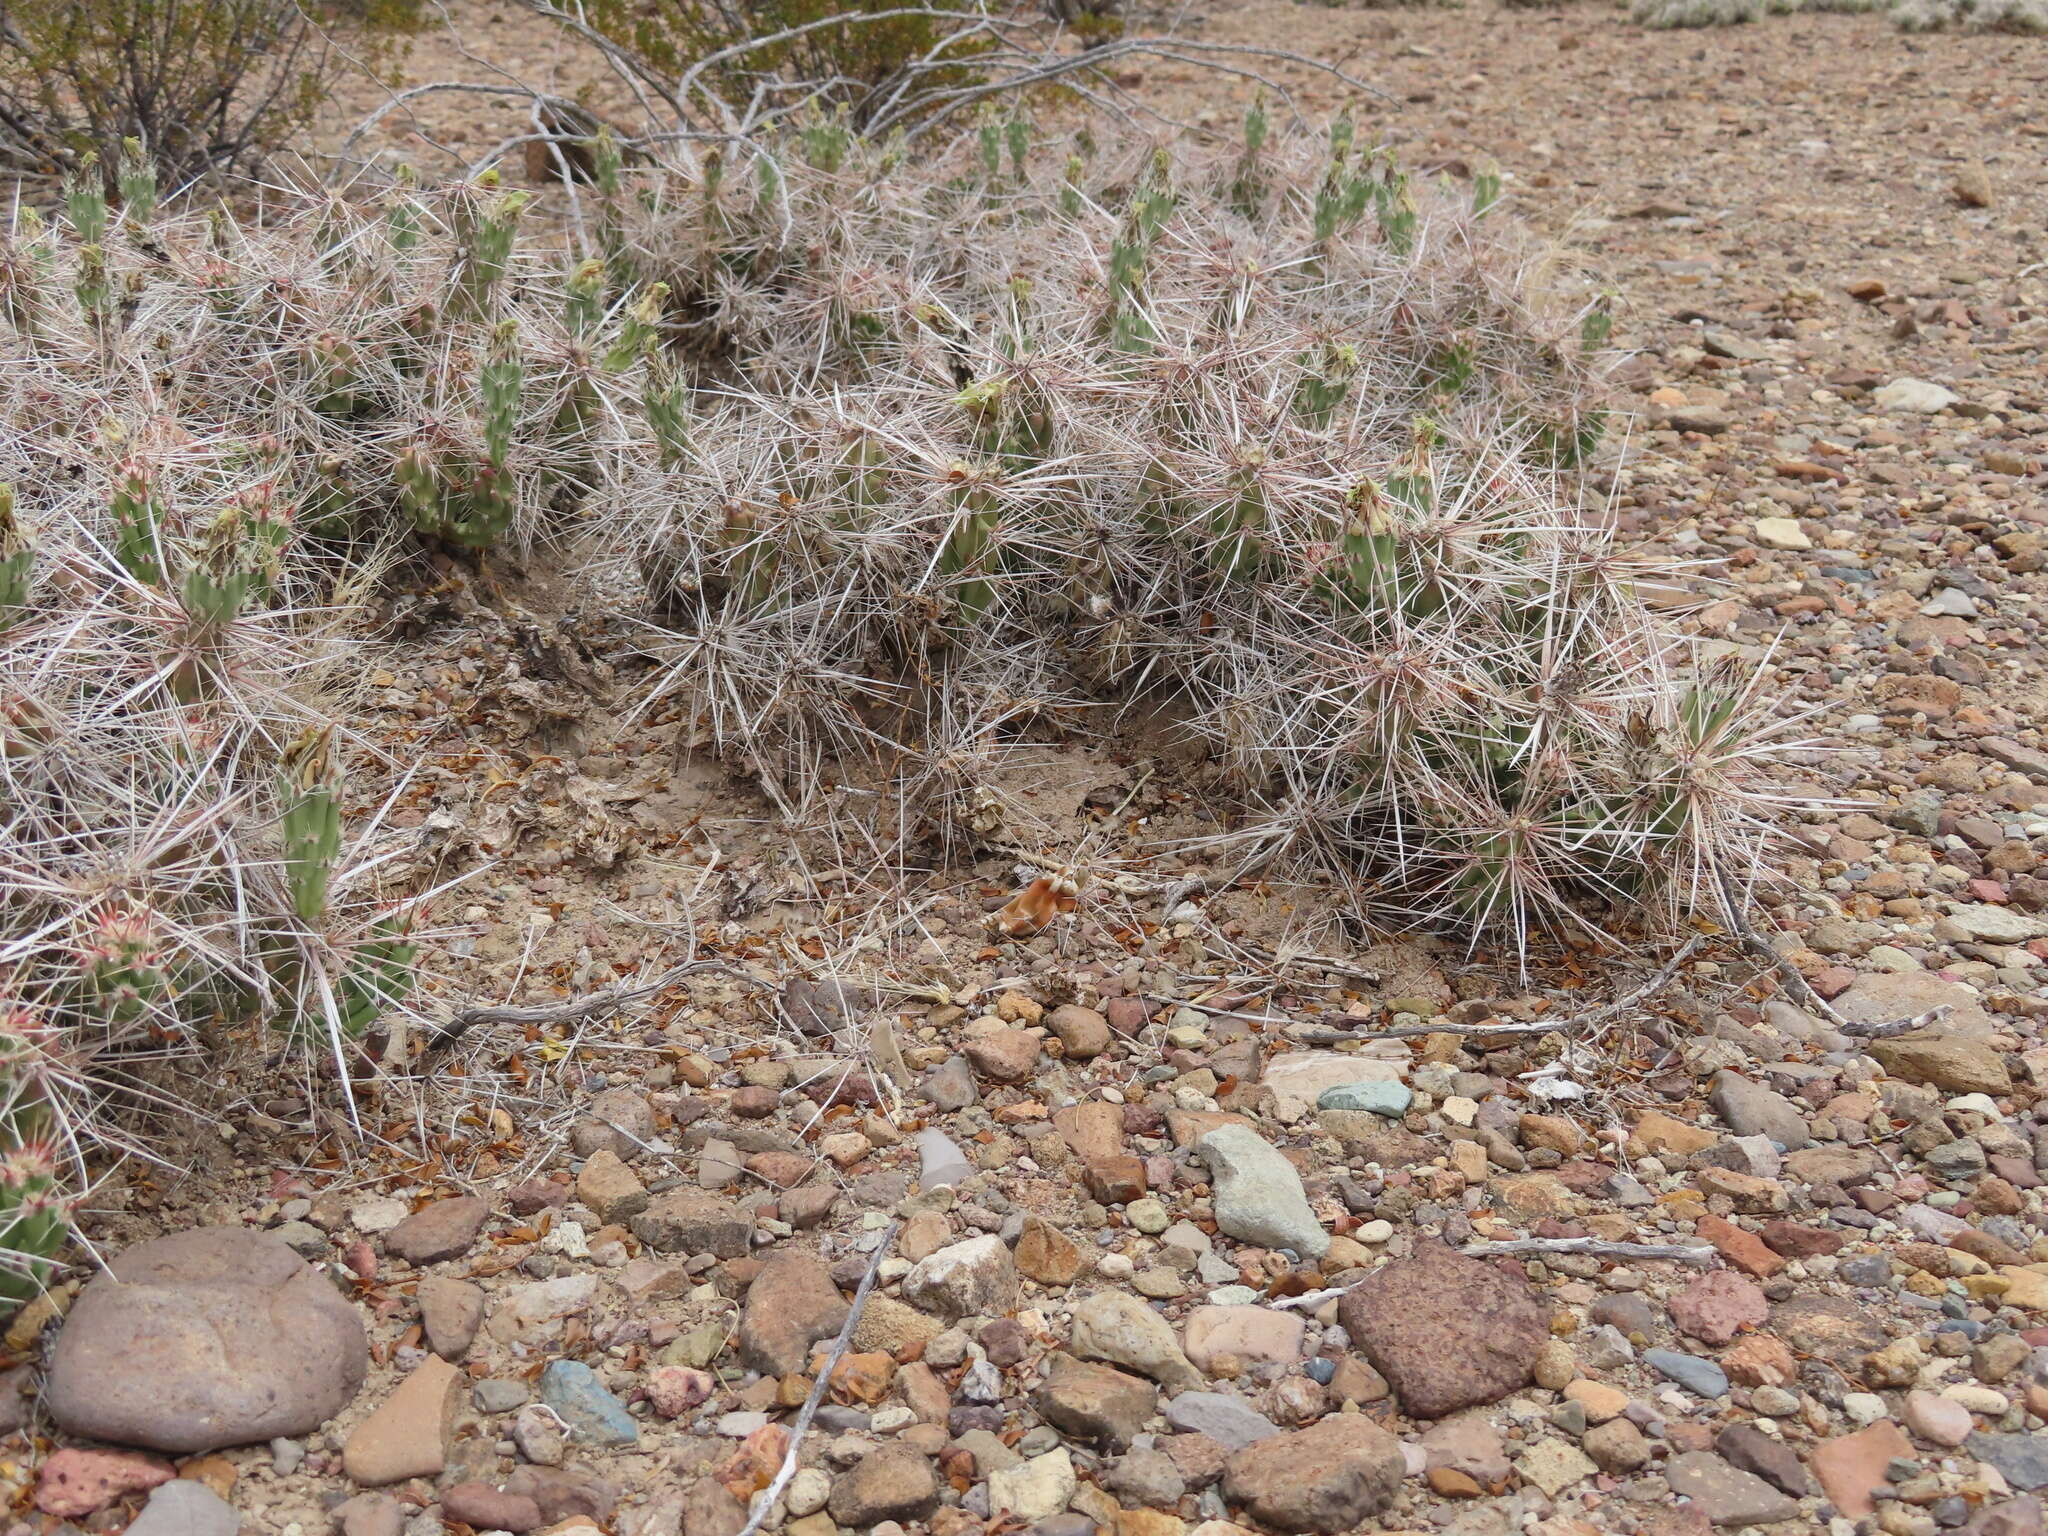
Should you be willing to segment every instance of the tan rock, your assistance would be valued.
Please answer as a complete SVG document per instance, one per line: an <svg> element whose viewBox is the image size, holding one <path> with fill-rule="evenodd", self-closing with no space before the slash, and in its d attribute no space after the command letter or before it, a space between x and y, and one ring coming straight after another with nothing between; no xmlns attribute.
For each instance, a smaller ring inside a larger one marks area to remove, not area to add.
<svg viewBox="0 0 2048 1536"><path fill-rule="evenodd" d="M459 1404L464 1373L438 1356L430 1356L397 1386L379 1407L348 1436L343 1448L343 1469L357 1484L376 1486L418 1477L436 1477L445 1466L447 1444Z"/></svg>

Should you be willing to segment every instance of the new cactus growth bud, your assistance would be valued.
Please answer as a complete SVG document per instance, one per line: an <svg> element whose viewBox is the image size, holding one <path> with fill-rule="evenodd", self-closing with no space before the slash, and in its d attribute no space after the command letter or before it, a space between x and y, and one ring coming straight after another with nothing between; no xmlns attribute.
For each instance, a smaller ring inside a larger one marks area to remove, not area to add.
<svg viewBox="0 0 2048 1536"><path fill-rule="evenodd" d="M14 488L10 483L0 482L0 634L10 630L21 616L28 603L33 585L34 551L16 521Z"/></svg>
<svg viewBox="0 0 2048 1536"><path fill-rule="evenodd" d="M47 1284L55 1255L71 1235L71 1206L57 1188L57 1155L49 1053L53 1034L31 1010L14 1003L0 1003L0 1314L38 1296Z"/></svg>
<svg viewBox="0 0 2048 1536"><path fill-rule="evenodd" d="M131 1023L169 999L171 984L167 967L171 951L155 914L143 906L109 905L92 914L77 953L84 990L111 1023Z"/></svg>
<svg viewBox="0 0 2048 1536"><path fill-rule="evenodd" d="M662 282L649 287L627 311L622 321L619 334L604 359L604 367L613 373L623 371L658 348L668 286Z"/></svg>
<svg viewBox="0 0 2048 1536"><path fill-rule="evenodd" d="M110 506L116 527L116 559L132 578L148 586L162 586L164 579L160 540L163 513L154 476L137 461L129 460L117 470Z"/></svg>
<svg viewBox="0 0 2048 1536"><path fill-rule="evenodd" d="M565 318L570 334L580 340L592 336L601 322L605 311L605 264L597 258L589 258L579 263L566 282Z"/></svg>
<svg viewBox="0 0 2048 1536"><path fill-rule="evenodd" d="M77 240L84 246L97 246L103 242L108 228L108 211L99 158L96 152L88 150L81 156L76 171L65 178L64 191L66 211Z"/></svg>
<svg viewBox="0 0 2048 1536"><path fill-rule="evenodd" d="M498 186L495 172L486 172L475 188L465 190L457 204L456 227L460 243L455 288L457 314L476 320L491 319L497 303L500 286L509 262L518 218L531 199L522 191L490 196Z"/></svg>
<svg viewBox="0 0 2048 1536"><path fill-rule="evenodd" d="M117 172L117 189L121 204L122 225L129 230L140 230L149 223L155 208L158 189L154 164L139 139L129 137L122 140Z"/></svg>
<svg viewBox="0 0 2048 1536"><path fill-rule="evenodd" d="M643 410L656 443L661 466L671 469L681 466L689 457L691 448L689 421L688 387L666 356L658 350L649 355L643 390Z"/></svg>
<svg viewBox="0 0 2048 1536"><path fill-rule="evenodd" d="M326 917L330 884L341 845L340 770L333 749L331 726L309 727L286 748L280 763L279 788L284 875L295 912L307 924L320 924Z"/></svg>

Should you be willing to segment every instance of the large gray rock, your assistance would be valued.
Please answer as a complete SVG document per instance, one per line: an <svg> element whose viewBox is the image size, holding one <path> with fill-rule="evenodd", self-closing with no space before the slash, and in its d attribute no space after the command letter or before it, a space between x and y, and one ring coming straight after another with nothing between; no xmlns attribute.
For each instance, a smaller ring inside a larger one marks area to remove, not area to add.
<svg viewBox="0 0 2048 1536"><path fill-rule="evenodd" d="M363 1384L369 1353L359 1316L327 1280L272 1235L240 1227L216 1227L173 1234L129 1248L84 1289L61 1330L43 1400L59 1425L74 1435L186 1454L311 1432L343 1408Z"/></svg>
<svg viewBox="0 0 2048 1536"><path fill-rule="evenodd" d="M234 1508L201 1482L181 1478L163 1484L153 1491L141 1512L127 1527L128 1536L237 1536L242 1529L242 1520Z"/></svg>
<svg viewBox="0 0 2048 1536"><path fill-rule="evenodd" d="M1739 1136L1764 1135L1787 1151L1799 1150L1809 1144L1808 1113L1783 1096L1726 1068L1715 1075L1710 1100L1714 1109Z"/></svg>
<svg viewBox="0 0 2048 1536"><path fill-rule="evenodd" d="M1287 1249L1306 1259L1320 1259L1330 1247L1330 1239L1308 1203L1299 1174L1285 1156L1245 1126L1224 1125L1199 1138L1194 1150L1210 1170L1214 1187L1213 1210L1218 1227L1229 1236L1270 1248Z"/></svg>

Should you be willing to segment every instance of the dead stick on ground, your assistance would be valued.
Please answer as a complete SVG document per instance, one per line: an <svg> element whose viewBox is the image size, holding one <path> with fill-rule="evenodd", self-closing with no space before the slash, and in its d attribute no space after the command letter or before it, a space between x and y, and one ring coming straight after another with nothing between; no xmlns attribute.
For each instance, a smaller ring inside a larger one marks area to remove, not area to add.
<svg viewBox="0 0 2048 1536"><path fill-rule="evenodd" d="M1523 1023L1484 1023L1473 1025L1425 1025L1385 1031L1310 1030L1300 1032L1297 1037L1308 1043L1327 1043L1343 1040L1397 1040L1439 1034L1470 1035L1533 1035L1594 1026L1620 1014L1659 991L1688 959L1707 941L1696 936L1679 949L1647 982L1616 1000L1586 1013Z"/></svg>
<svg viewBox="0 0 2048 1536"><path fill-rule="evenodd" d="M485 1005L458 1011L434 1032L428 1044L438 1046L453 1042L473 1027L506 1023L550 1024L612 1011L652 997L691 975L717 973L764 988L773 985L725 962L699 960L674 967L647 981L624 984L548 1004L530 1005Z"/></svg>
<svg viewBox="0 0 2048 1536"><path fill-rule="evenodd" d="M1703 1245L1664 1245L1601 1240L1587 1237L1544 1239L1537 1238L1470 1244L1460 1251L1467 1256L1483 1258L1501 1256L1555 1254L1581 1254L1604 1257L1662 1260L1693 1264L1707 1264L1716 1257L1716 1249Z"/></svg>
<svg viewBox="0 0 2048 1536"><path fill-rule="evenodd" d="M768 1487L756 1498L752 1512L737 1536L757 1536L797 1470L802 1439L821 1404L835 1366L847 1352L879 1270L901 1226L894 1221L883 1232L844 1321L796 1419L782 1463Z"/></svg>

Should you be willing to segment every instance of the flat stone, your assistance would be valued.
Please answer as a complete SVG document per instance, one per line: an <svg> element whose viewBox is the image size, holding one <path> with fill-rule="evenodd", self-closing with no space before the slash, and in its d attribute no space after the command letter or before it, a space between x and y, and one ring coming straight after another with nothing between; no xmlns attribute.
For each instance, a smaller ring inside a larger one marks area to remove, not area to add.
<svg viewBox="0 0 2048 1536"><path fill-rule="evenodd" d="M635 1237L658 1253L709 1254L724 1259L745 1257L751 1248L752 1224L730 1201L701 1190L681 1186L653 1199L646 1209L631 1219L630 1227Z"/></svg>
<svg viewBox="0 0 2048 1536"><path fill-rule="evenodd" d="M1973 938L2004 944L2023 943L2033 938L2048 937L2048 919L2030 915L2007 906L1982 903L1958 905L1947 914L1947 920L1957 925Z"/></svg>
<svg viewBox="0 0 2048 1536"><path fill-rule="evenodd" d="M1885 1482L1889 1463L1896 1459L1913 1460L1914 1454L1910 1441L1891 1420L1881 1420L1857 1432L1827 1440L1809 1452L1808 1465L1827 1498L1841 1515L1853 1520L1870 1515L1875 1507L1874 1494Z"/></svg>
<svg viewBox="0 0 2048 1536"><path fill-rule="evenodd" d="M1184 1352L1195 1365L1206 1373L1236 1375L1261 1364L1291 1365L1299 1359L1306 1322L1300 1314L1255 1305L1198 1307L1188 1314L1183 1329ZM1219 1366L1234 1363L1234 1368L1224 1371Z"/></svg>
<svg viewBox="0 0 2048 1536"><path fill-rule="evenodd" d="M1747 1526L1791 1519L1798 1514L1798 1502L1754 1474L1735 1467L1718 1455L1703 1450L1676 1455L1666 1463L1665 1477L1674 1493L1692 1500L1714 1525Z"/></svg>
<svg viewBox="0 0 2048 1536"><path fill-rule="evenodd" d="M1400 1443L1363 1414L1337 1414L1303 1430L1264 1439L1233 1454L1226 1465L1223 1486L1226 1501L1245 1510L1263 1525L1291 1536L1312 1533L1329 1536L1352 1529L1391 1503L1406 1473Z"/></svg>
<svg viewBox="0 0 2048 1536"><path fill-rule="evenodd" d="M1311 1051L1280 1054L1267 1062L1260 1078L1261 1085L1271 1092L1273 1114L1282 1124L1293 1123L1309 1113L1327 1090L1341 1086L1371 1082L1397 1083L1401 1075L1399 1062L1333 1051Z"/></svg>
<svg viewBox="0 0 2048 1536"><path fill-rule="evenodd" d="M1714 1270L1694 1280L1666 1304L1673 1322L1679 1331L1716 1346L1730 1343L1745 1326L1763 1324L1770 1316L1769 1305L1762 1291L1752 1281L1729 1270Z"/></svg>
<svg viewBox="0 0 2048 1536"><path fill-rule="evenodd" d="M1151 1381L1101 1365L1084 1362L1062 1352L1049 1357L1047 1378L1035 1397L1035 1405L1042 1418L1070 1435L1120 1449L1129 1446L1156 1407L1158 1390Z"/></svg>
<svg viewBox="0 0 2048 1536"><path fill-rule="evenodd" d="M386 1232L384 1242L387 1252L417 1266L462 1256L473 1245L490 1213L489 1203L477 1196L461 1196L431 1203Z"/></svg>
<svg viewBox="0 0 2048 1536"><path fill-rule="evenodd" d="M1785 1097L1726 1068L1715 1075L1710 1100L1714 1109L1739 1136L1763 1135L1789 1152L1807 1146L1811 1140L1808 1122L1811 1111L1801 1109Z"/></svg>
<svg viewBox="0 0 2048 1536"><path fill-rule="evenodd" d="M613 1151L605 1147L589 1157L577 1176L577 1198L607 1224L623 1224L646 1209L651 1198L636 1173Z"/></svg>
<svg viewBox="0 0 2048 1536"><path fill-rule="evenodd" d="M466 1376L453 1365L437 1356L427 1356L347 1438L342 1453L343 1467L350 1479L364 1486L380 1486L416 1477L435 1477L443 1470L449 1440Z"/></svg>
<svg viewBox="0 0 2048 1536"><path fill-rule="evenodd" d="M1731 1465L1760 1477L1792 1498L1805 1497L1813 1491L1812 1482L1796 1450L1781 1440L1748 1423L1725 1427L1716 1438L1715 1449Z"/></svg>
<svg viewBox="0 0 2048 1536"><path fill-rule="evenodd" d="M215 1227L173 1234L131 1247L85 1287L64 1322L41 1399L58 1424L74 1435L186 1454L311 1433L347 1404L363 1384L369 1348L359 1316L331 1283L272 1235L240 1227Z"/></svg>
<svg viewBox="0 0 2048 1536"><path fill-rule="evenodd" d="M1108 1022L1104 1015L1094 1009L1074 1004L1066 1004L1053 1009L1046 1017L1046 1025L1062 1045L1064 1057L1079 1060L1090 1059L1108 1049L1111 1042L1111 1034Z"/></svg>
<svg viewBox="0 0 2048 1536"><path fill-rule="evenodd" d="M416 1298L420 1309L423 1329L429 1348L445 1359L458 1362L467 1354L483 1321L485 1306L485 1295L477 1285L448 1276L432 1274L419 1282Z"/></svg>
<svg viewBox="0 0 2048 1536"><path fill-rule="evenodd" d="M563 1420L579 1444L613 1448L638 1444L639 1428L620 1400L606 1388L593 1369L579 1361L557 1359L548 1363L539 1379L540 1400Z"/></svg>
<svg viewBox="0 0 2048 1536"><path fill-rule="evenodd" d="M1516 1458L1515 1467L1526 1481L1542 1489L1545 1494L1554 1499L1566 1489L1596 1474L1599 1470L1596 1464L1577 1447L1564 1440L1552 1437L1540 1440Z"/></svg>
<svg viewBox="0 0 2048 1536"><path fill-rule="evenodd" d="M751 1369L776 1378L803 1371L808 1365L813 1344L833 1338L845 1321L848 1307L821 1260L797 1251L783 1251L771 1257L749 1287L738 1335L739 1357Z"/></svg>
<svg viewBox="0 0 2048 1536"><path fill-rule="evenodd" d="M1890 1074L1910 1082L1929 1084L1950 1092L2002 1094L2011 1091L2011 1077L2002 1055L1988 1042L1935 1029L1918 1031L1869 1042L1868 1050Z"/></svg>
<svg viewBox="0 0 2048 1536"><path fill-rule="evenodd" d="M451 1485L442 1492L440 1499L443 1520L457 1521L481 1531L503 1530L517 1536L538 1529L543 1520L538 1503L525 1495L508 1493L481 1481L466 1481Z"/></svg>
<svg viewBox="0 0 2048 1536"><path fill-rule="evenodd" d="M587 1158L606 1149L630 1163L640 1157L658 1131L653 1106L645 1094L633 1088L609 1088L596 1093L589 1102L587 1115L571 1128L571 1148L577 1157Z"/></svg>
<svg viewBox="0 0 2048 1536"><path fill-rule="evenodd" d="M1010 1467L991 1473L988 1479L990 1512L1030 1523L1051 1519L1064 1510L1078 1488L1078 1479L1067 1449L1059 1447Z"/></svg>
<svg viewBox="0 0 2048 1536"><path fill-rule="evenodd" d="M1212 1173L1214 1218L1220 1230L1243 1241L1277 1249L1286 1249L1306 1259L1320 1259L1329 1249L1329 1237L1307 1200L1299 1174L1289 1160L1247 1127L1226 1125L1202 1135L1194 1150Z"/></svg>
<svg viewBox="0 0 2048 1536"><path fill-rule="evenodd" d="M1859 1369L1861 1357L1890 1343L1882 1324L1849 1298L1823 1294L1796 1295L1771 1307L1771 1328L1792 1350L1818 1355L1850 1372Z"/></svg>
<svg viewBox="0 0 2048 1536"><path fill-rule="evenodd" d="M1025 1216L1013 1257L1017 1269L1024 1277L1043 1285L1062 1286L1072 1284L1078 1277L1084 1265L1084 1255L1078 1244L1041 1216L1032 1214Z"/></svg>
<svg viewBox="0 0 2048 1536"><path fill-rule="evenodd" d="M1968 1453L1997 1470L2011 1486L2025 1492L2032 1492L2048 1486L2048 1437L2040 1433L1996 1433L1979 1431L1970 1435L1963 1446Z"/></svg>
<svg viewBox="0 0 2048 1536"><path fill-rule="evenodd" d="M1392 1386L1404 1409L1413 1417L1434 1418L1502 1398L1528 1384L1538 1352L1549 1338L1550 1308L1532 1286L1485 1262L1454 1253L1440 1241L1422 1240L1411 1258L1392 1261L1349 1290L1339 1302L1339 1317L1352 1342Z"/></svg>
<svg viewBox="0 0 2048 1536"><path fill-rule="evenodd" d="M232 1506L202 1482L182 1478L162 1484L150 1496L142 1511L127 1527L127 1536L236 1536L244 1527L240 1516Z"/></svg>
<svg viewBox="0 0 2048 1536"><path fill-rule="evenodd" d="M1205 1379L1182 1352L1171 1325L1159 1313L1137 1299L1116 1291L1095 1291L1073 1308L1069 1342L1072 1353L1082 1358L1106 1361L1143 1374L1171 1391L1202 1387Z"/></svg>
<svg viewBox="0 0 2048 1536"><path fill-rule="evenodd" d="M1961 1446L1973 1432L1974 1425L1970 1410L1962 1404L1928 1391L1914 1389L1906 1394L1903 1417L1906 1427L1917 1437L1944 1448Z"/></svg>
<svg viewBox="0 0 2048 1536"><path fill-rule="evenodd" d="M1318 1115L1331 1111L1346 1112L1366 1112L1397 1120L1406 1114L1413 1101L1413 1091L1405 1084L1398 1081L1370 1081L1359 1083L1341 1084L1325 1090L1317 1099Z"/></svg>
<svg viewBox="0 0 2048 1536"><path fill-rule="evenodd" d="M1278 1426L1243 1399L1232 1394L1207 1391L1184 1391L1170 1400L1165 1409L1166 1421L1177 1430L1208 1437L1231 1452L1283 1432Z"/></svg>
<svg viewBox="0 0 2048 1536"><path fill-rule="evenodd" d="M857 1464L836 1476L826 1505L835 1523L866 1529L886 1520L915 1521L928 1517L936 1507L940 1491L931 1463L921 1452L900 1441L888 1441L868 1452Z"/></svg>
<svg viewBox="0 0 2048 1536"><path fill-rule="evenodd" d="M45 1514L70 1519L86 1516L129 1494L152 1489L174 1478L174 1468L157 1459L130 1452L68 1448L52 1452L39 1471L34 1506Z"/></svg>
<svg viewBox="0 0 2048 1536"><path fill-rule="evenodd" d="M1729 1390L1729 1379L1720 1366L1708 1359L1667 1349L1650 1349L1643 1352L1644 1363L1667 1379L1675 1382L1698 1397L1710 1400L1725 1396Z"/></svg>
<svg viewBox="0 0 2048 1536"><path fill-rule="evenodd" d="M1879 411L1888 414L1918 414L1931 415L1960 403L1961 397L1950 390L1932 382L1908 376L1901 376L1879 387L1873 394L1873 401Z"/></svg>

